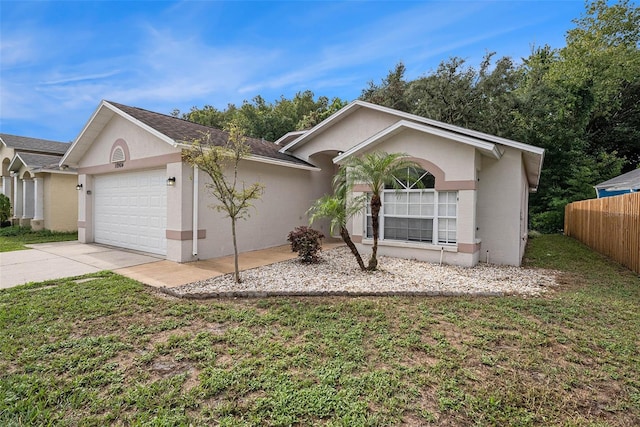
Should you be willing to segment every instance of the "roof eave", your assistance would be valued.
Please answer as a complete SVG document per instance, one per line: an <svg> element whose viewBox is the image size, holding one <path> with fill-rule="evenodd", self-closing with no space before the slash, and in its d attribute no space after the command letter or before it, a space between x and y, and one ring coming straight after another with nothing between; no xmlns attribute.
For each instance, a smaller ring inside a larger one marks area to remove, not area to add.
<svg viewBox="0 0 640 427"><path fill-rule="evenodd" d="M99 105L85 125L77 138L76 138L59 163L60 166L69 164L76 165L80 158L85 154L89 147L90 143L83 143L87 137L86 136L93 123L105 108L149 132L160 139L177 148L178 143L171 138L133 117L103 99Z"/></svg>
<svg viewBox="0 0 640 427"><path fill-rule="evenodd" d="M11 161L8 166L8 171L18 172L21 167L24 166L28 166L20 156L19 154L15 154L13 159ZM18 169L14 169L14 165L18 160L20 164L21 165L16 168Z"/></svg>
<svg viewBox="0 0 640 427"><path fill-rule="evenodd" d="M282 148L279 152L285 153L293 148L304 144L306 140L310 139L314 135L320 132L331 125L333 123L342 119L363 106L363 101L355 100L332 115L305 132L300 136Z"/></svg>
<svg viewBox="0 0 640 427"><path fill-rule="evenodd" d="M347 116L360 108L366 108L394 115L408 121L417 122L447 131L478 140L486 141L490 143L503 145L538 154L544 153L544 149L493 135L491 135L430 119L424 117L359 100L355 100L328 118L311 129L301 136L285 146L279 151L286 152L303 144L315 134L322 131L336 121Z"/></svg>
<svg viewBox="0 0 640 427"><path fill-rule="evenodd" d="M484 141L477 140L474 138L464 136L430 126L405 120L400 120L392 125L353 147L349 150L338 156L333 159L334 164L339 164L348 158L363 151L369 147L374 146L403 131L409 129L441 137L468 145L480 150L483 154L496 159L500 159L503 153L498 145Z"/></svg>
<svg viewBox="0 0 640 427"><path fill-rule="evenodd" d="M251 155L246 158L246 160L258 162L263 163L276 165L298 169L313 171L320 171L321 169L315 166L311 165L305 165L267 157L261 156Z"/></svg>

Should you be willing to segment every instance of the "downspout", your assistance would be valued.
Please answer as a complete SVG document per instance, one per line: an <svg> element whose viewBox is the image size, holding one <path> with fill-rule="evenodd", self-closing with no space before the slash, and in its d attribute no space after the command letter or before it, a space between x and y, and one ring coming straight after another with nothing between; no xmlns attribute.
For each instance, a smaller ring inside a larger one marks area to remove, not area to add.
<svg viewBox="0 0 640 427"><path fill-rule="evenodd" d="M198 210L199 188L199 170L197 165L193 165L193 214L192 223L193 227L192 234L192 255L197 258L198 252Z"/></svg>

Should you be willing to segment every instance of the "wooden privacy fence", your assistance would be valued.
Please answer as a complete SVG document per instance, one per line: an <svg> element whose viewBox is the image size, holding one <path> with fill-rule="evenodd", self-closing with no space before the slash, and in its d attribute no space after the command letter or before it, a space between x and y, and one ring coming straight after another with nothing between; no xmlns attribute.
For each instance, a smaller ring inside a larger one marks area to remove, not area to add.
<svg viewBox="0 0 640 427"><path fill-rule="evenodd" d="M565 234L575 238L595 250L609 257L640 274L640 192L616 196L575 202L565 206Z"/></svg>

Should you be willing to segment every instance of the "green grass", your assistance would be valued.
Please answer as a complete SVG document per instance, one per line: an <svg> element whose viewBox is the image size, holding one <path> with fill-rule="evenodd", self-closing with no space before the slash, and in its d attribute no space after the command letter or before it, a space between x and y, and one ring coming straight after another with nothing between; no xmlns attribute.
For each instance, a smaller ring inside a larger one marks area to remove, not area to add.
<svg viewBox="0 0 640 427"><path fill-rule="evenodd" d="M57 280L0 291L0 425L331 425L509 425L624 426L640 424L640 278L562 235L532 238L526 256L528 266L560 270L560 289L540 298L284 298L189 301L172 299L113 273L95 274L90 281Z"/></svg>
<svg viewBox="0 0 640 427"><path fill-rule="evenodd" d="M77 232L53 232L48 230L34 231L27 227L8 227L4 228L0 228L0 252L5 252L27 249L24 245L29 244L55 242L77 240Z"/></svg>

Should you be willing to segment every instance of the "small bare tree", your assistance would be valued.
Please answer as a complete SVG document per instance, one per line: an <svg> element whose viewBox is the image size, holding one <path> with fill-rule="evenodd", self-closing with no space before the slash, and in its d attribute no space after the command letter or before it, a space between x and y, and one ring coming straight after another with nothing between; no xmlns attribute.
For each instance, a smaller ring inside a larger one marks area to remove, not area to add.
<svg viewBox="0 0 640 427"><path fill-rule="evenodd" d="M224 212L230 219L234 250L235 281L240 284L241 280L239 270L236 225L238 220L249 218L249 209L253 206L251 201L258 199L262 196L265 187L259 183L253 183L249 185L238 179L238 169L240 161L251 154L250 149L239 125L233 122L227 125L228 137L226 144L222 146L214 145L209 133L205 133L202 138L192 141L189 149L183 151L183 160L205 172L211 179L211 183L206 184L209 193L217 199L219 203L210 206L220 212Z"/></svg>

